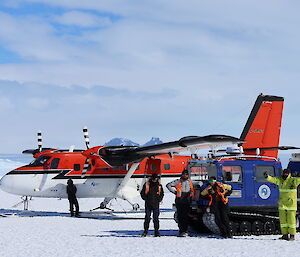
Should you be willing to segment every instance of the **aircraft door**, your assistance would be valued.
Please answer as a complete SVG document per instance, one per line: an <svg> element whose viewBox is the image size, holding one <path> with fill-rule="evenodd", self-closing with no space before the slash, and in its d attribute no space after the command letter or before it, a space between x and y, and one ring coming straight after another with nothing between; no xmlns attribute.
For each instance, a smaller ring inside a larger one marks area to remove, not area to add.
<svg viewBox="0 0 300 257"><path fill-rule="evenodd" d="M223 183L232 185L232 194L229 196L230 204L232 203L239 202L245 199L245 191L244 184L245 178L243 175L243 169L242 165L238 165L234 164L235 165L223 165L221 166L222 172L222 179Z"/></svg>
<svg viewBox="0 0 300 257"><path fill-rule="evenodd" d="M148 159L146 163L145 171L145 175L148 176L150 176L155 173L159 175L161 174L161 160L159 159Z"/></svg>
<svg viewBox="0 0 300 257"><path fill-rule="evenodd" d="M275 170L275 166L259 165L254 165L253 171L254 179L254 198L255 202L259 204L270 205L277 205L277 201L279 196L279 192L277 187L278 186L274 184L267 181L264 177L264 172L266 172L270 175L272 176L276 176Z"/></svg>

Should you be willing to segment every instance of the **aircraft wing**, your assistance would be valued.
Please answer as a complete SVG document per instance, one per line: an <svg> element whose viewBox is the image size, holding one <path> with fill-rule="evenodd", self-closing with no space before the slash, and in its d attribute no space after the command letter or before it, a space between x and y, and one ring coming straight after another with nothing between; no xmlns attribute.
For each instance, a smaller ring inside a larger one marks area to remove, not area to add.
<svg viewBox="0 0 300 257"><path fill-rule="evenodd" d="M194 150L203 149L214 148L220 146L230 144L237 144L242 141L237 138L225 135L210 135L201 137L197 136L192 136L184 137L177 141L176 141L143 147L136 148L136 152L140 154L166 154L171 152L176 153L188 151L191 149L196 149Z"/></svg>
<svg viewBox="0 0 300 257"><path fill-rule="evenodd" d="M142 147L130 147L122 146L104 147L99 150L100 157L104 159L109 165L114 166L120 166L131 162L138 161L146 157L164 154L173 153L185 152L191 150L196 151L194 150L209 148L214 148L225 145L242 143L244 141L235 137L224 135L210 135L202 137L194 136L184 137L177 141L170 142L154 145Z"/></svg>

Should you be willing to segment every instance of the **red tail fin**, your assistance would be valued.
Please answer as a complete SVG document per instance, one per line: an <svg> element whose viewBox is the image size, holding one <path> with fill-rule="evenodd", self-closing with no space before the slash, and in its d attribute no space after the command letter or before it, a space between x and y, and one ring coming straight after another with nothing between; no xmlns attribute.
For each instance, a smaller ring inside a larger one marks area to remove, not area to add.
<svg viewBox="0 0 300 257"><path fill-rule="evenodd" d="M243 146L245 154L256 154L256 149L260 147L260 155L265 156L273 157L278 158L278 149L262 149L265 148L269 148L278 147L279 143L281 124L284 99L285 98L276 96L265 95L260 95L258 96L254 106L247 121L240 138L246 141L242 146Z"/></svg>

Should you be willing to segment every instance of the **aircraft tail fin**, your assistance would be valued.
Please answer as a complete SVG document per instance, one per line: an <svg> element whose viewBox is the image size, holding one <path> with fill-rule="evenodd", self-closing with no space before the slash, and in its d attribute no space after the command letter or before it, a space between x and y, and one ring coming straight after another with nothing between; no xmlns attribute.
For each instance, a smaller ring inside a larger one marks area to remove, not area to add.
<svg viewBox="0 0 300 257"><path fill-rule="evenodd" d="M260 148L260 155L278 158L278 149L276 149L279 145L280 134L284 99L283 97L267 95L260 94L257 98L240 138L246 142L242 144L245 154L254 155L257 153L255 149ZM272 149L263 149L265 148L274 148Z"/></svg>

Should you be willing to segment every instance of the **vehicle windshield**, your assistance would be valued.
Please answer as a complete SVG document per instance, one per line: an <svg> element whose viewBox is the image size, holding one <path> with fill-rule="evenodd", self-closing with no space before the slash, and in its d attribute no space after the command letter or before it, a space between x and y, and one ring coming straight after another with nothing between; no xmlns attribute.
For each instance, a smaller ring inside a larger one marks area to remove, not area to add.
<svg viewBox="0 0 300 257"><path fill-rule="evenodd" d="M51 158L48 156L44 156L42 155L40 156L34 160L29 164L28 163L27 167L37 167L42 166Z"/></svg>
<svg viewBox="0 0 300 257"><path fill-rule="evenodd" d="M209 180L207 179L211 176L217 176L217 168L215 164L210 162L197 161L193 161L189 163L188 168L189 171L193 180L200 181Z"/></svg>

